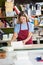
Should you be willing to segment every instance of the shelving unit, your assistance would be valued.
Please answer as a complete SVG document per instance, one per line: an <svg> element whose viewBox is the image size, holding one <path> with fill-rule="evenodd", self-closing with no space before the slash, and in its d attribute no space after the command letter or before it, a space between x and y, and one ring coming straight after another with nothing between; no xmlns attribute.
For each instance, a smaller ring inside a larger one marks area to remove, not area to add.
<svg viewBox="0 0 43 65"><path fill-rule="evenodd" d="M8 27L10 28L0 28L2 31L3 29L3 33L4 32L7 34L15 32L13 30L15 29L12 27ZM6 17L8 16L3 15L1 17L0 15L0 19L5 19L10 18L14 19L12 18L17 18L17 15L13 16L9 17L11 16ZM43 16L43 14L41 15L31 15L33 16L37 17L35 16L39 17ZM34 39L32 39L35 40L36 42L37 38L36 40ZM34 35L34 34L33 33L33 35Z"/></svg>
<svg viewBox="0 0 43 65"><path fill-rule="evenodd" d="M0 54L1 57L0 57L0 65L34 65L35 64L35 65L43 65L43 62L39 62L36 59L38 56L41 56L41 58L43 58L43 44L41 44L39 43L39 44L32 44L32 45L23 45L23 47L18 46L18 47L13 46L12 48L11 43L9 42L11 40L7 39L7 40L4 40L2 39L2 40L0 40L0 45L1 45L1 42L2 44L9 44L5 46L0 46L0 51L1 51ZM8 34L8 35L14 32L14 27L8 27L8 28L0 28L3 32L5 32L5 34ZM17 18L17 15L14 16L12 16L11 17L9 16L10 17L4 16L4 15L3 16L0 16L0 19L7 19L7 18L12 18L13 19L13 18ZM3 58L3 51L1 51L1 49L4 50L6 53L5 53L5 58ZM36 17L37 16L37 17L43 16L43 14L42 15L32 15ZM37 41L37 39L33 39L33 41ZM43 28L43 26L38 26L40 28L40 27ZM34 33L33 34L34 36L37 36L37 35L34 35ZM0 0L0 1L2 1ZM19 1L19 0L18 1ZM30 1L29 1L30 2ZM15 42L14 43L15 43ZM2 53L2 54L1 54ZM2 58L1 58L2 57Z"/></svg>

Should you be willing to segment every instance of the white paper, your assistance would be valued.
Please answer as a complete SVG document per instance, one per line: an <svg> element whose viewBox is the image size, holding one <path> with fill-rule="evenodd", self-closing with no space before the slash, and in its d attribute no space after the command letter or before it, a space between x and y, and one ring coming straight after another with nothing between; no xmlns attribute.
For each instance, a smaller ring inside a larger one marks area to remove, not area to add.
<svg viewBox="0 0 43 65"><path fill-rule="evenodd" d="M16 42L11 42L11 46L14 48L23 48L24 46L22 42L23 41L14 41Z"/></svg>

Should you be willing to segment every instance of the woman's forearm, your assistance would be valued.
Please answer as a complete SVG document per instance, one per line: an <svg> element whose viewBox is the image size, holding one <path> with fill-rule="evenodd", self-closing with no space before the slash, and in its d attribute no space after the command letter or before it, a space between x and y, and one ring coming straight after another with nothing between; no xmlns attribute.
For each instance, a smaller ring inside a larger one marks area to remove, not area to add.
<svg viewBox="0 0 43 65"><path fill-rule="evenodd" d="M12 37L11 41L15 41L16 40L18 35L16 34L18 33L14 33Z"/></svg>
<svg viewBox="0 0 43 65"><path fill-rule="evenodd" d="M29 39L30 41L31 36L32 38L32 33L31 32L27 35L29 36L25 39L25 44Z"/></svg>
<svg viewBox="0 0 43 65"><path fill-rule="evenodd" d="M11 41L15 41L16 39L16 37L12 37Z"/></svg>

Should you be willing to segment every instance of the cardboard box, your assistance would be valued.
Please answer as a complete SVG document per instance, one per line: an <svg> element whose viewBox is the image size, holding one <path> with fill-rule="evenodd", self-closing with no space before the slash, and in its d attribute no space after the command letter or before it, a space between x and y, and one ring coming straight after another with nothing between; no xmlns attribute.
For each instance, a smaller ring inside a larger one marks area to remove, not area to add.
<svg viewBox="0 0 43 65"><path fill-rule="evenodd" d="M0 59L2 59L6 58L6 52L0 52Z"/></svg>

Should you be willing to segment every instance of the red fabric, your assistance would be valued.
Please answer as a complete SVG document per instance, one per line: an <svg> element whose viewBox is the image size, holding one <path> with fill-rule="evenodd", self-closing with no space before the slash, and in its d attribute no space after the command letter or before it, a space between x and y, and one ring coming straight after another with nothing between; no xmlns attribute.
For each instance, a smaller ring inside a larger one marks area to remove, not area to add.
<svg viewBox="0 0 43 65"><path fill-rule="evenodd" d="M18 36L18 41L25 40L27 38L29 31L27 30L21 30L21 24L20 26L20 30ZM33 44L32 38L29 38L31 39L24 44ZM28 22L27 25L27 26L29 30Z"/></svg>
<svg viewBox="0 0 43 65"><path fill-rule="evenodd" d="M43 62L43 60L38 60L40 61L36 61L39 62Z"/></svg>

